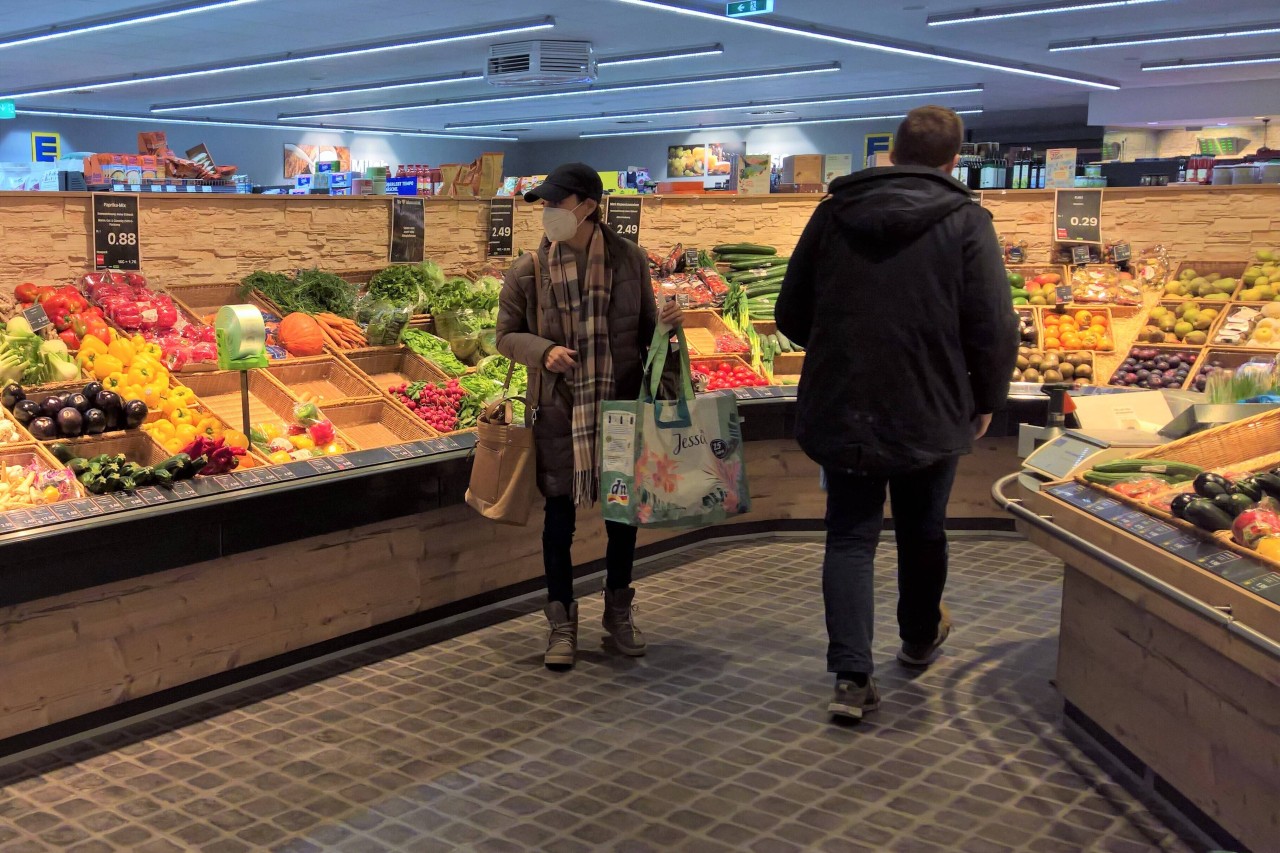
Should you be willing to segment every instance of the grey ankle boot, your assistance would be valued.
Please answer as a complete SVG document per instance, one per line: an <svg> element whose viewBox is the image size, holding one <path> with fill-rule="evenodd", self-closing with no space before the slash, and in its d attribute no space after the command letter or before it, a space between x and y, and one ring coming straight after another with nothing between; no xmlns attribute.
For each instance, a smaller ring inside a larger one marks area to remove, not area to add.
<svg viewBox="0 0 1280 853"><path fill-rule="evenodd" d="M577 646L578 622L578 606L576 602L570 604L567 609L562 602L549 602L544 611L549 624L549 632L546 651L544 655L544 665L553 668L568 668L574 666Z"/></svg>
<svg viewBox="0 0 1280 853"><path fill-rule="evenodd" d="M635 589L611 590L606 588L604 592L605 603L602 624L616 648L622 653L629 656L643 656L646 651L646 641L644 635L635 625L633 604L635 595Z"/></svg>

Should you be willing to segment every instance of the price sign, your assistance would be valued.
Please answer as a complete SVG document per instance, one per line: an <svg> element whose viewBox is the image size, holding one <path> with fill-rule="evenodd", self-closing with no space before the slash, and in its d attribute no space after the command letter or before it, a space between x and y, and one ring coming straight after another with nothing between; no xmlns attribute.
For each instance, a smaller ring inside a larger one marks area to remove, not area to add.
<svg viewBox="0 0 1280 853"><path fill-rule="evenodd" d="M684 254L685 266L687 271L696 271L699 266L699 254L697 249L691 248L687 248Z"/></svg>
<svg viewBox="0 0 1280 853"><path fill-rule="evenodd" d="M38 332L52 324L51 321L41 304L36 304L31 307L23 311L23 316L31 326L34 332Z"/></svg>
<svg viewBox="0 0 1280 853"><path fill-rule="evenodd" d="M1072 247L1071 253L1072 255L1072 263L1075 265L1084 265L1088 264L1091 258L1090 248L1086 245L1078 245Z"/></svg>
<svg viewBox="0 0 1280 853"><path fill-rule="evenodd" d="M512 257L513 249L514 201L510 199L495 199L490 202L489 235L487 257Z"/></svg>
<svg viewBox="0 0 1280 853"><path fill-rule="evenodd" d="M393 200L391 230L391 241L389 259L391 263L421 263L424 258L425 203L421 198L397 198Z"/></svg>
<svg viewBox="0 0 1280 853"><path fill-rule="evenodd" d="M1132 257L1130 244L1118 244L1112 248L1112 258L1113 262L1118 264L1124 262L1129 261Z"/></svg>
<svg viewBox="0 0 1280 853"><path fill-rule="evenodd" d="M1086 189L1084 190L1057 190L1055 202L1055 237L1060 242L1092 243L1097 244L1102 242L1100 222L1103 190L1097 189Z"/></svg>
<svg viewBox="0 0 1280 853"><path fill-rule="evenodd" d="M99 193L93 195L95 269L139 270L140 264L139 209L137 196L119 196Z"/></svg>
<svg viewBox="0 0 1280 853"><path fill-rule="evenodd" d="M610 197L607 202L605 217L606 224L613 228L621 236L635 243L639 243L642 203L640 198L630 198Z"/></svg>

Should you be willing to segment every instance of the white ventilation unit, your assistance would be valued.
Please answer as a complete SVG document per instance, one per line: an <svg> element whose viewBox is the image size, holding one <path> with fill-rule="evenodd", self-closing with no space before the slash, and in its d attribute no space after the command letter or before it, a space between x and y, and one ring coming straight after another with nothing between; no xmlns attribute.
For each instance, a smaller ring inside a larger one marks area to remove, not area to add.
<svg viewBox="0 0 1280 853"><path fill-rule="evenodd" d="M541 86L545 87L594 82L597 76L596 62L590 42L558 40L532 40L490 45L485 77L490 84L496 86Z"/></svg>

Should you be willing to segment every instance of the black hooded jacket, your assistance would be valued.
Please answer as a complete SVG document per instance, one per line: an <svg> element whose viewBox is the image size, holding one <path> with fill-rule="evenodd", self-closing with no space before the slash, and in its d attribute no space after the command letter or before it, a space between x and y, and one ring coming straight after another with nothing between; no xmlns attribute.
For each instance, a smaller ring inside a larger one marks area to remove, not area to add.
<svg viewBox="0 0 1280 853"><path fill-rule="evenodd" d="M797 440L808 456L826 467L883 476L910 471L971 450L973 417L994 411L1006 398L1017 351L1018 325L991 214L975 202L968 188L938 170L911 166L868 169L831 183L829 197L818 206L793 253L776 308L778 330L807 349L798 396Z"/></svg>

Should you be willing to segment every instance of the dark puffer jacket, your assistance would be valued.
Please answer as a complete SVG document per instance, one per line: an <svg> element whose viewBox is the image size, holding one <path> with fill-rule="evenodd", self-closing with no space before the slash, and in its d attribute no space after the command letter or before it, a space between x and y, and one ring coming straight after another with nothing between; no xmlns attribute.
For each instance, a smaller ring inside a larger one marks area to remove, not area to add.
<svg viewBox="0 0 1280 853"><path fill-rule="evenodd" d="M539 489L546 497L572 495L573 474L572 415L572 379L543 369L544 356L552 346L566 346L566 336L550 285L548 255L549 243L544 239L537 250L543 279L535 284L533 257L528 254L517 259L505 276L496 331L498 349L503 355L529 367L530 395L538 395L538 410L534 428ZM616 235L611 228L603 227L607 269L612 273L608 320L615 379L615 396L619 399L634 399L639 395L645 358L657 324L657 312L646 255L638 246Z"/></svg>
<svg viewBox="0 0 1280 853"><path fill-rule="evenodd" d="M812 216L791 259L775 312L780 331L807 348L798 396L797 440L808 455L822 465L862 473L889 475L910 471L972 450L972 419L1004 405L1016 356L1018 328L991 214L976 203L967 188L938 170L913 167L870 168L832 183L829 196Z"/></svg>

